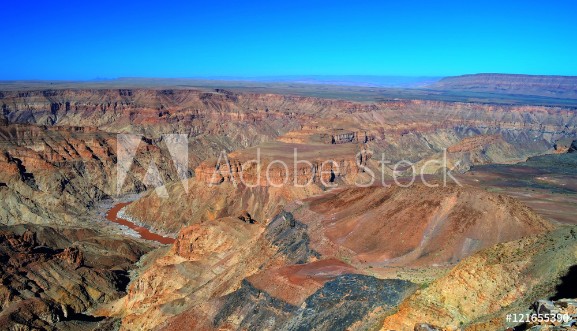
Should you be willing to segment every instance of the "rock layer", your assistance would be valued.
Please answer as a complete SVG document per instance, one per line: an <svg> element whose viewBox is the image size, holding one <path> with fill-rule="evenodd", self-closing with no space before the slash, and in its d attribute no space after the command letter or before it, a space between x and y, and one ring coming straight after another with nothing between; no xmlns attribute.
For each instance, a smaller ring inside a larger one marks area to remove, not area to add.
<svg viewBox="0 0 577 331"><path fill-rule="evenodd" d="M107 303L122 297L129 279L128 272L141 255L150 250L151 246L122 238L110 238L92 230L84 229L56 228L28 225L0 227L0 255L3 261L0 271L2 282L0 289L0 327L4 329L50 329L59 323L63 327L70 323L83 324L82 315L98 304Z"/></svg>
<svg viewBox="0 0 577 331"><path fill-rule="evenodd" d="M464 260L446 275L435 281L425 289L418 291L401 304L397 313L385 319L382 330L412 330L415 323L426 322L442 326L466 324L468 330L501 330L514 325L505 325L505 314L525 312L538 299L556 294L563 282L563 278L577 262L577 233L575 227L565 227L550 233L500 244L482 251Z"/></svg>

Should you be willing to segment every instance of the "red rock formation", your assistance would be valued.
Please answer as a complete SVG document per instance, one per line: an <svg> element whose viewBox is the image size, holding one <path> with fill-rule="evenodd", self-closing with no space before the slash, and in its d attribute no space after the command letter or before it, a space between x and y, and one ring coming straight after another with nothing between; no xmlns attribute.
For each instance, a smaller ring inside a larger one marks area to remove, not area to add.
<svg viewBox="0 0 577 331"><path fill-rule="evenodd" d="M117 299L124 295L124 289L128 274L127 270L144 254L152 247L127 238L113 237L89 229L55 228L32 225L20 225L18 226L2 226L0 230L0 255L3 259L0 271L2 282L0 286L0 328L7 330L52 329L58 322L58 328L68 328L68 322L82 330L86 321L77 320L77 316L98 304L107 303Z"/></svg>
<svg viewBox="0 0 577 331"><path fill-rule="evenodd" d="M426 267L442 263L449 265L481 249L499 242L547 231L553 226L513 199L488 193L482 190L466 187L429 188L420 185L405 189L352 188L333 191L284 206L294 213L295 222L278 217L261 227L242 222L234 217L224 217L211 222L200 223L182 229L171 251L153 263L132 285L127 301L121 305L128 308L123 313L123 328L156 328L167 319L170 325L180 325L183 320L194 321L200 328L206 327L218 312L219 297L237 289L245 277L257 290L299 307L309 295L340 274L371 272L369 267L421 266ZM317 251L305 264L290 265L290 253ZM182 315L169 308L177 301ZM351 262L343 264L343 258ZM292 247L299 243L304 246Z"/></svg>
<svg viewBox="0 0 577 331"><path fill-rule="evenodd" d="M344 189L334 193L309 199L310 210L323 220L318 226L331 244L312 231L313 247L321 253L329 254L334 251L335 247L342 246L353 252L353 259L376 266L387 266L428 265L454 263L478 250L498 243L551 230L553 226L516 200L510 197L490 194L481 189L453 186L429 188L419 183L407 188L394 187L387 189L381 187Z"/></svg>
<svg viewBox="0 0 577 331"><path fill-rule="evenodd" d="M382 330L396 330L405 331L413 330L414 324L425 322L437 325L458 327L463 325L465 330L502 330L515 325L506 325L506 314L515 314L526 309L539 298L548 297L554 294L561 279L577 261L577 238L575 234L575 227L564 227L549 233L500 244L479 252L461 262L447 274L436 280L427 287L413 294L400 305L398 312L385 318Z"/></svg>
<svg viewBox="0 0 577 331"><path fill-rule="evenodd" d="M301 305L305 296L339 273L390 267L449 265L495 243L549 230L552 226L514 200L479 190L455 187L432 189L417 186L409 189L349 188L322 194L323 182L350 183L362 174L361 165L374 166L379 159L370 156L384 152L389 160L426 160L446 148L457 158L469 153L472 162L502 162L546 152L558 138L576 135L577 115L573 110L556 107L498 105L410 100L367 103L294 96L190 90L123 89L2 92L0 96L4 116L0 130L0 193L2 200L0 220L5 223L34 222L61 222L78 226L97 200L116 194L116 132L145 134L122 192L139 192L152 187L141 180L152 160L167 183L168 200L150 192L127 208L127 213L161 233L179 233L178 239L168 251L160 250L147 257L126 298L102 310L103 314L122 317L125 330L159 327L166 320L188 310L199 328L208 325L218 310L219 298L236 290L249 276L257 288L287 302ZM141 255L111 239L99 237L85 244L67 243L48 253L36 250L39 239L30 233L4 235L2 247L11 253L6 267L17 279L11 288L20 288L21 274L12 271L24 268L44 290L29 293L45 293L53 302L64 303L76 314L98 302L109 302L120 295L118 290L108 290L117 274L96 268L95 260L112 269L119 261L132 263ZM187 180L189 192L179 181L161 135L168 133L189 134L190 167L195 169L196 178ZM285 208L297 217L279 229L277 241L267 239L266 231L271 219ZM303 243L295 251L307 253L297 267L288 253L278 253L295 243ZM42 314L60 313L49 305L36 304L32 299L26 304ZM263 162L258 166L241 166L256 157L259 145ZM310 187L273 187L286 181L301 184L311 181ZM53 274L70 274L72 282L59 285ZM243 223L236 218L245 211L259 224ZM276 166L275 159L287 163L288 171ZM14 303L7 312L26 310ZM215 159L223 149L229 161ZM107 254L90 249L97 243ZM293 149L298 148L298 163L293 158ZM0 292L8 300L11 291ZM68 289L81 287L77 294ZM274 279L280 287L270 286ZM47 287L42 279L50 279Z"/></svg>
<svg viewBox="0 0 577 331"><path fill-rule="evenodd" d="M245 185L270 186L320 184L328 185L338 179L347 177L352 178L363 171L371 154L361 146L351 145L327 148L323 145L311 145L287 144L278 142L265 145L256 149L238 151L230 154L226 158L222 157L218 160L209 160L202 163L195 170L196 180L210 184L217 184L224 182L244 183Z"/></svg>
<svg viewBox="0 0 577 331"><path fill-rule="evenodd" d="M2 184L3 203L0 209L0 221L6 224L12 224L24 222L41 223L48 221L67 223L74 222L69 216L83 214L100 199L120 193L146 190L144 180L149 164L153 161L165 181L170 181L180 177L175 168L168 150L142 140L136 152L134 160L120 189L117 184L117 136L91 128L63 127L42 127L31 125L12 124L0 128L0 180Z"/></svg>
<svg viewBox="0 0 577 331"><path fill-rule="evenodd" d="M60 259L72 265L76 268L82 267L83 263L83 254L78 248L74 247L68 247L64 249L64 251L56 255L56 258Z"/></svg>
<svg viewBox="0 0 577 331"><path fill-rule="evenodd" d="M337 259L331 258L332 259L321 260L305 264L292 265L269 269L251 276L248 279L253 286L273 296L293 305L298 306L302 305L305 299L323 286L327 282L342 274L350 274L359 272L357 269Z"/></svg>
<svg viewBox="0 0 577 331"><path fill-rule="evenodd" d="M462 140L458 143L447 148L447 152L451 153L468 152L473 151L487 145L496 143L498 141L503 141L501 135L478 135L480 136L467 137Z"/></svg>

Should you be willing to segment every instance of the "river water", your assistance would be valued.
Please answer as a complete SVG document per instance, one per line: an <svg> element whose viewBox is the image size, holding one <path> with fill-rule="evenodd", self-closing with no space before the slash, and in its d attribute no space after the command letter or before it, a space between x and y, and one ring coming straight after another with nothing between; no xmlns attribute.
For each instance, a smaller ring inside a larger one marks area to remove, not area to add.
<svg viewBox="0 0 577 331"><path fill-rule="evenodd" d="M171 244L175 242L175 239L169 237L165 237L150 231L147 228L139 226L123 218L118 217L118 212L124 207L131 203L129 202L122 202L114 205L108 211L105 216L107 220L127 227L135 231L139 234L141 238L148 240L156 241L162 244Z"/></svg>

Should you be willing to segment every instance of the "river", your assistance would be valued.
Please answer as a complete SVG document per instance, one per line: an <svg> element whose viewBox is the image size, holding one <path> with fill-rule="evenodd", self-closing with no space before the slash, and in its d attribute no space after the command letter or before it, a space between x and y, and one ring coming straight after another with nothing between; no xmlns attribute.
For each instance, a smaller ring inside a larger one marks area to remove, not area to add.
<svg viewBox="0 0 577 331"><path fill-rule="evenodd" d="M127 227L134 230L139 234L141 238L158 242L162 244L171 244L175 242L175 239L169 237L165 237L150 231L147 228L139 226L123 218L118 217L118 212L124 207L131 203L129 202L122 202L114 205L106 214L106 219L110 221Z"/></svg>

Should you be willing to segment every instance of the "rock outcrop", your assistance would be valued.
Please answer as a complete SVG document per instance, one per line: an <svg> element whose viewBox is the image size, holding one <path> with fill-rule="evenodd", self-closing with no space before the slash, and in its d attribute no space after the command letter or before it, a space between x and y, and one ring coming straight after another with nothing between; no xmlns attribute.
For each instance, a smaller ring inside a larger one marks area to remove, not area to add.
<svg viewBox="0 0 577 331"><path fill-rule="evenodd" d="M389 188L377 187L344 189L318 197L310 198L308 202L308 212L301 208L302 213L322 219L322 225L318 225L326 239L314 237L312 247L324 255L334 252L336 247L344 247L351 253L350 260L374 266L425 266L449 264L455 263L477 251L495 244L552 230L554 226L514 199L507 196L493 194L471 187L460 187L454 184L444 187L440 182L438 187L428 187L422 184L415 184L408 188L395 187Z"/></svg>
<svg viewBox="0 0 577 331"><path fill-rule="evenodd" d="M561 139L555 142L554 147L555 153L561 154L575 151L576 149L577 144L577 140L571 139L572 138L568 138L564 139Z"/></svg>
<svg viewBox="0 0 577 331"><path fill-rule="evenodd" d="M208 160L200 164L195 170L196 179L210 185L219 184L223 182L229 182L253 186L308 186L312 184L329 186L338 180L354 180L358 174L363 172L371 155L363 146L351 145L327 148L323 145L308 145L304 147L301 145L276 142L247 150L234 152L225 157L221 157L217 160Z"/></svg>
<svg viewBox="0 0 577 331"><path fill-rule="evenodd" d="M573 153L577 152L577 140L574 140L568 150L569 153Z"/></svg>
<svg viewBox="0 0 577 331"><path fill-rule="evenodd" d="M553 226L513 199L470 188L428 188L420 185L405 189L366 188L342 189L290 203L268 222L252 224L239 221L235 214L196 224L181 230L175 245L131 284L128 296L120 306L127 307L126 311L117 313L123 317L123 328L162 328L169 329L191 324L198 329L278 328L287 329L316 325L321 328L371 327L389 313L397 302L417 289L411 282L375 276L389 268L402 267L431 267L443 264L448 267L483 248L502 242L550 230Z"/></svg>
<svg viewBox="0 0 577 331"><path fill-rule="evenodd" d="M399 307L399 311L385 319L382 330L413 330L414 324L424 322L442 326L465 326L465 330L502 330L516 325L506 325L506 314L529 313L529 307L540 298L566 294L558 291L568 286L563 279L577 263L577 233L575 227L564 227L552 232L499 244L479 252L461 262L446 275L436 280L427 287L418 291L406 299Z"/></svg>
<svg viewBox="0 0 577 331"><path fill-rule="evenodd" d="M129 279L128 272L139 257L151 249L151 246L124 238L110 238L92 230L85 229L55 228L30 225L0 226L0 256L3 262L0 271L2 282L0 286L0 329L50 329L58 325L65 328L68 324L88 327L90 319L82 316L97 305L110 302L123 296ZM93 318L99 321L103 319Z"/></svg>
<svg viewBox="0 0 577 331"><path fill-rule="evenodd" d="M144 191L152 185L145 179L151 163L155 164L159 174L164 181L171 182L180 178L169 151L145 140L141 140L130 166L126 171L123 183L119 183L120 177L117 172L120 167L118 163L119 156L117 136L91 128L63 127L44 127L14 124L0 127L0 182L3 183L0 193L2 200L0 204L0 223L7 224L29 223L46 224L79 224L79 216L84 215L100 200L123 193Z"/></svg>
<svg viewBox="0 0 577 331"><path fill-rule="evenodd" d="M377 308L387 311L397 305L407 293L415 289L415 285L403 280L389 279L378 279L367 275L346 274L335 278L327 282L317 291L311 295L299 306L293 306L253 287L247 280L243 282L240 289L224 297L219 313L215 318L213 324L215 328L231 326L240 329L311 330L347 330L354 324L362 320L371 312Z"/></svg>

